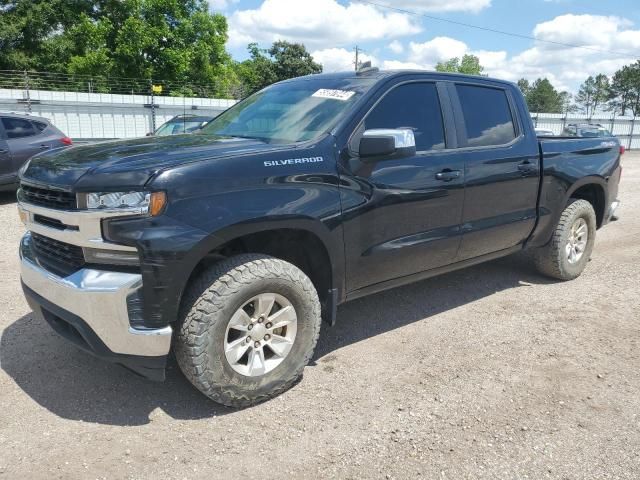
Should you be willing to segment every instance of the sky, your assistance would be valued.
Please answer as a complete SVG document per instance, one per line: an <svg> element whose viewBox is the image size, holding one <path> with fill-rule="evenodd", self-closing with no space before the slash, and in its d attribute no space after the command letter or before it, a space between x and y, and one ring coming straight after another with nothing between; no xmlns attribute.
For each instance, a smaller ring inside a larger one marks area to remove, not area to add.
<svg viewBox="0 0 640 480"><path fill-rule="evenodd" d="M603 73L610 75L622 66L640 59L640 0L371 0L375 5L354 0L209 0L210 10L225 14L229 24L228 50L237 61L247 58L246 44L256 42L265 48L278 39L303 43L326 72L353 70L355 45L363 50L363 58L381 69L404 68L433 69L437 62L468 53L477 55L489 76L515 81L522 77L532 81L540 77L547 77L557 89L575 93L580 85L588 76ZM534 38L521 38L469 28L384 7L385 5L406 11L518 34ZM548 41L588 47L576 48L558 45Z"/></svg>

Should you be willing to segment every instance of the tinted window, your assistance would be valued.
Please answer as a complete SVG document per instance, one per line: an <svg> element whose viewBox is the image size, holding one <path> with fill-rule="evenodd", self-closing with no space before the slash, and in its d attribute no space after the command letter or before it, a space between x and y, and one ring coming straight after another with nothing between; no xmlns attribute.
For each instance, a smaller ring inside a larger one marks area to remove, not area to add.
<svg viewBox="0 0 640 480"><path fill-rule="evenodd" d="M34 121L33 123L37 130L40 131L44 131L48 126L46 123L42 122Z"/></svg>
<svg viewBox="0 0 640 480"><path fill-rule="evenodd" d="M401 128L409 128L413 130L416 142L416 149L419 151L445 148L443 123L437 91L435 84L429 83L411 83L396 87L387 94L381 100L365 119L365 129L371 129L386 128L390 129Z"/></svg>
<svg viewBox="0 0 640 480"><path fill-rule="evenodd" d="M30 136L34 135L37 133L30 121L16 118L6 117L1 119L8 139L12 139Z"/></svg>
<svg viewBox="0 0 640 480"><path fill-rule="evenodd" d="M469 146L481 146L500 145L508 143L515 138L515 131L509 105L505 90L483 87L458 84L456 87L462 108Z"/></svg>

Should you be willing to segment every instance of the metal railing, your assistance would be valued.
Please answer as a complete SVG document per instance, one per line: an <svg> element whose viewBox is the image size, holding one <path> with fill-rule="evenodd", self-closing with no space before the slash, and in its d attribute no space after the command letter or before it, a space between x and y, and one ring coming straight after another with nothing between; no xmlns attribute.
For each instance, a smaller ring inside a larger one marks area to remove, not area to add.
<svg viewBox="0 0 640 480"><path fill-rule="evenodd" d="M201 84L185 81L168 80L159 78L138 78L72 74L48 72L5 70L0 70L0 89L15 89L24 90L28 99L28 92L32 90L62 91L92 93L101 93L139 95L177 96L210 98L219 97L233 99L242 98L242 87L231 88L219 81L205 84Z"/></svg>
<svg viewBox="0 0 640 480"><path fill-rule="evenodd" d="M532 113L531 115L535 126L541 128L549 129L556 135L560 135L567 125L585 123L599 124L608 130L615 136L619 138L622 144L627 150L640 149L640 117L624 116L618 116L614 114L599 114L585 115L577 113L558 114L544 113Z"/></svg>
<svg viewBox="0 0 640 480"><path fill-rule="evenodd" d="M141 136L153 131L163 123L176 115L194 114L213 117L234 104L236 100L214 97L218 85L201 85L190 83L160 80L61 74L42 72L0 71L0 111L19 112L46 117L73 139L127 138Z"/></svg>

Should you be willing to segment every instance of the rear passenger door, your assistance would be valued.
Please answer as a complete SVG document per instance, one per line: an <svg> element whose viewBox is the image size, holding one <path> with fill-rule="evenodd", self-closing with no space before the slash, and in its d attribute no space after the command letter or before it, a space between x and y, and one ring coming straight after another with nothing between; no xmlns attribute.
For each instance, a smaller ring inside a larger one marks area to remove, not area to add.
<svg viewBox="0 0 640 480"><path fill-rule="evenodd" d="M523 242L530 235L535 223L540 170L537 138L524 135L524 130L515 101L508 87L457 82L449 85L456 119L460 158L464 161L465 177L465 196L462 223L463 236L458 256L459 261L509 248Z"/></svg>

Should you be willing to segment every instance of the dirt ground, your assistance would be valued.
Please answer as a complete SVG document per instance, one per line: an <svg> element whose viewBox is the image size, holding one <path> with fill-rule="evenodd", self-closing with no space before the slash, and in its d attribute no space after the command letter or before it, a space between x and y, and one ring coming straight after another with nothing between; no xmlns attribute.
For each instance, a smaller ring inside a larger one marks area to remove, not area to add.
<svg viewBox="0 0 640 480"><path fill-rule="evenodd" d="M337 327L323 327L316 355L300 383L279 398L246 410L225 409L207 400L191 387L172 363L166 383L151 383L123 369L94 359L58 337L42 322L32 319L19 287L17 244L23 232L11 194L0 195L0 346L0 478L19 479L382 478L592 479L640 477L640 154L625 154L619 221L599 231L592 261L579 279L566 283L552 282L534 273L519 258L506 258L355 301L340 308Z"/></svg>

